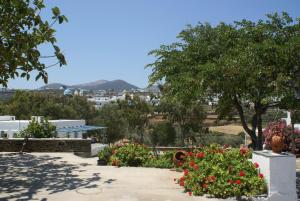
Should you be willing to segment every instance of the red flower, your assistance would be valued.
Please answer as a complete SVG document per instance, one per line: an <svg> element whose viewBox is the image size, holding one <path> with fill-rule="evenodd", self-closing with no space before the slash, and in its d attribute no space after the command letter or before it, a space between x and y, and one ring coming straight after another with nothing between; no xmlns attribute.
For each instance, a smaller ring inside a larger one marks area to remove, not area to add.
<svg viewBox="0 0 300 201"><path fill-rule="evenodd" d="M245 176L245 173L242 171L241 170L239 174L241 177Z"/></svg>
<svg viewBox="0 0 300 201"><path fill-rule="evenodd" d="M183 165L183 162L179 162L178 165L179 167Z"/></svg>
<svg viewBox="0 0 300 201"><path fill-rule="evenodd" d="M208 185L207 184L203 184L202 187L203 189L204 187L204 189L208 187Z"/></svg>
<svg viewBox="0 0 300 201"><path fill-rule="evenodd" d="M209 176L207 179L208 182L214 182L216 179L216 177L214 176Z"/></svg>
<svg viewBox="0 0 300 201"><path fill-rule="evenodd" d="M261 173L259 173L259 177L262 178L264 178L264 175Z"/></svg>
<svg viewBox="0 0 300 201"><path fill-rule="evenodd" d="M193 153L192 152L188 152L187 154L192 157L193 155Z"/></svg>
<svg viewBox="0 0 300 201"><path fill-rule="evenodd" d="M180 186L184 186L184 181L180 181L179 185L180 183Z"/></svg>
<svg viewBox="0 0 300 201"><path fill-rule="evenodd" d="M236 180L236 182L235 183L239 185L241 184L241 181L240 180Z"/></svg>
<svg viewBox="0 0 300 201"><path fill-rule="evenodd" d="M254 163L255 168L259 168L259 164L258 163Z"/></svg>
<svg viewBox="0 0 300 201"><path fill-rule="evenodd" d="M189 196L192 196L192 192L190 191L188 192Z"/></svg>
<svg viewBox="0 0 300 201"><path fill-rule="evenodd" d="M187 175L189 172L186 168L184 171L184 175Z"/></svg>
<svg viewBox="0 0 300 201"><path fill-rule="evenodd" d="M228 182L226 183L233 184L233 180L228 180Z"/></svg>
<svg viewBox="0 0 300 201"><path fill-rule="evenodd" d="M194 170L198 170L199 168L199 166L198 165L194 165Z"/></svg>
<svg viewBox="0 0 300 201"><path fill-rule="evenodd" d="M182 177L181 176L180 181L184 181L184 177Z"/></svg>
<svg viewBox="0 0 300 201"><path fill-rule="evenodd" d="M193 161L192 162L191 160L190 165L192 168L195 164L195 162Z"/></svg>
<svg viewBox="0 0 300 201"><path fill-rule="evenodd" d="M198 157L200 159L205 157L205 153L201 152L200 151L197 155L197 159Z"/></svg>

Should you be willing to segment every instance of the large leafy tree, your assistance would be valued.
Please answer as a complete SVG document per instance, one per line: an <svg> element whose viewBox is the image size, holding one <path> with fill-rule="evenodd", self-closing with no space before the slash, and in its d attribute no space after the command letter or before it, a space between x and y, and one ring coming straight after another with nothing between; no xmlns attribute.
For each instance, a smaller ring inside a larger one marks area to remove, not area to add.
<svg viewBox="0 0 300 201"><path fill-rule="evenodd" d="M46 84L48 80L47 68L58 65L61 66L66 64L65 58L60 49L57 45L57 41L55 37L55 30L52 26L57 22L60 24L68 20L65 16L61 14L59 8L57 7L52 8L52 19L49 21L42 18L41 13L45 7L45 5L42 0L0 0L0 85L7 86L7 83L10 78L14 78L20 76L25 78L28 80L32 71L36 71L37 73L36 80L42 78ZM40 49L41 45L45 46L49 46L53 48L53 55L42 55ZM45 64L47 58L54 62L48 65Z"/></svg>
<svg viewBox="0 0 300 201"><path fill-rule="evenodd" d="M300 19L294 20L286 13L278 14L277 13L267 15L267 19L255 22L244 20L230 24L221 23L214 27L207 23L194 26L189 26L178 35L179 41L170 45L165 45L149 53L157 57L156 61L149 65L153 71L150 77L150 83L154 83L158 81L164 81L165 96L186 102L193 100L197 100L211 98L217 98L219 111L229 111L233 108L238 112L244 129L250 136L252 140L252 144L255 149L262 149L262 117L270 107L276 107L282 103L287 96L294 96L294 89L292 90L290 85L300 78L296 75L300 68ZM244 112L246 108L252 110L252 119L250 123L246 121Z"/></svg>

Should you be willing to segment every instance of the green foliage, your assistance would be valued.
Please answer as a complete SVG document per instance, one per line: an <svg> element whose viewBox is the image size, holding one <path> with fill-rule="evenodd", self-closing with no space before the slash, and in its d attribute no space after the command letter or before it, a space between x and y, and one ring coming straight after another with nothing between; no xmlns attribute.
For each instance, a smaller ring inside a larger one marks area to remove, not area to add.
<svg viewBox="0 0 300 201"><path fill-rule="evenodd" d="M41 93L21 91L17 91L13 97L8 101L3 104L0 113L3 115L12 114L18 119L29 119L33 116L44 116L50 119L83 119L87 120L88 125L96 115L96 112L92 104L88 102L84 97L74 96L75 97L70 97Z"/></svg>
<svg viewBox="0 0 300 201"><path fill-rule="evenodd" d="M10 1L4 0L0 0L0 34L1 38L0 49L0 56L1 54L0 65L1 70L0 77L0 85L7 86L7 83L10 78L21 77L30 80L30 74L33 70L37 72L36 80L42 78L46 84L48 80L47 68L57 65L61 66L66 64L65 58L57 44L55 36L55 30L53 26L57 20L60 25L68 19L62 14L57 6L52 9L52 22L45 20L43 20L40 14L45 7L44 1L36 0L14 0ZM43 55L39 49L42 44L53 48L53 55ZM56 63L49 66L45 65L45 58L57 59Z"/></svg>
<svg viewBox="0 0 300 201"><path fill-rule="evenodd" d="M106 146L105 148L98 153L98 156L99 160L103 160L107 162L108 162L113 153L114 148L112 147Z"/></svg>
<svg viewBox="0 0 300 201"><path fill-rule="evenodd" d="M218 132L211 132L207 133L201 133L200 136L199 143L202 144L206 145L213 144L228 145L232 147L240 147L241 144L244 144L244 133L241 133L237 135L231 134L226 134Z"/></svg>
<svg viewBox="0 0 300 201"><path fill-rule="evenodd" d="M173 168L174 166L173 160L174 152L172 151L167 151L161 154L156 156L152 155L149 158L145 163L143 166L145 167L160 168Z"/></svg>
<svg viewBox="0 0 300 201"><path fill-rule="evenodd" d="M258 168L259 164L253 164L248 160L251 155L250 149L242 148L240 149L224 148L218 145L211 145L189 153L188 154L182 167L184 170L184 174L181 178L177 180L180 186L184 187L185 191L193 193L195 195L202 195L207 194L222 198L237 196L238 197L243 195L248 196L260 195L266 192L266 184L262 174L260 174Z"/></svg>
<svg viewBox="0 0 300 201"><path fill-rule="evenodd" d="M123 119L124 117L128 123L129 132L130 136L129 137L130 139L134 138L134 134L137 134L139 138L139 141L143 142L144 140L144 133L145 127L148 122L148 116L151 112L151 108L149 104L144 101L137 96L129 97L131 96L127 96L126 95L125 100L120 100L117 102L118 106L122 112Z"/></svg>
<svg viewBox="0 0 300 201"><path fill-rule="evenodd" d="M120 166L129 166L136 167L143 166L143 165L148 159L150 155L149 149L143 145L137 144L127 144L118 148L113 151L112 159L112 164L117 163L119 167Z"/></svg>
<svg viewBox="0 0 300 201"><path fill-rule="evenodd" d="M150 128L151 132L150 133L150 137L152 145L157 146L163 146L174 145L175 143L176 136L176 132L172 124L167 122L168 123L162 123L151 125Z"/></svg>
<svg viewBox="0 0 300 201"><path fill-rule="evenodd" d="M56 126L55 126L48 122L48 120L41 121L40 123L33 119L29 124L27 128L23 130L19 133L19 137L24 137L43 138L49 138L56 137Z"/></svg>
<svg viewBox="0 0 300 201"><path fill-rule="evenodd" d="M189 26L178 35L179 41L168 46L164 45L158 49L150 52L150 54L156 56L158 60L147 66L152 68L152 73L150 77L150 83L154 83L164 81L163 95L169 99L186 103L196 100L206 100L214 98L219 98L218 112L223 116L227 113L231 113L233 108L237 111L241 119L244 128L251 137L255 148L262 149L262 116L270 107L279 106L285 99L285 97L292 96L294 101L297 95L295 91L298 87L300 59L299 33L300 29L300 20L294 20L285 12L280 15L277 13L267 15L267 19L256 22L244 20L230 24L221 23L216 26L212 26L208 23L204 24L199 23L195 26ZM245 120L244 111L246 107L252 109L251 128ZM258 129L258 135L254 132Z"/></svg>
<svg viewBox="0 0 300 201"><path fill-rule="evenodd" d="M107 137L108 142L114 142L125 137L127 130L128 125L126 120L123 116L122 112L116 104L109 104L105 105L98 111L97 116L93 119L93 123L99 125L97 124L107 127L106 131Z"/></svg>
<svg viewBox="0 0 300 201"><path fill-rule="evenodd" d="M202 123L206 116L202 106L200 102L198 101L193 101L189 103L191 104L184 104L186 103L180 101L170 100L168 98L164 97L163 96L162 100L159 105L155 108L157 112L158 112L165 116L168 120L170 122L175 125L179 125L179 130L181 141L181 145L183 145L186 138L194 136L195 133L200 131L202 127Z"/></svg>

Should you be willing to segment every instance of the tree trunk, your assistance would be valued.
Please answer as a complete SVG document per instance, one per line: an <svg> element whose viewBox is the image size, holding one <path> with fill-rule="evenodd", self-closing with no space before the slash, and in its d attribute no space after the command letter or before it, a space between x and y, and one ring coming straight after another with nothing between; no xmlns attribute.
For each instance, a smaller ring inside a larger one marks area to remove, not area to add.
<svg viewBox="0 0 300 201"><path fill-rule="evenodd" d="M256 150L262 150L263 148L263 138L262 123L262 119L261 114L257 114L257 124L258 132L258 136L256 144Z"/></svg>
<svg viewBox="0 0 300 201"><path fill-rule="evenodd" d="M244 112L243 108L240 102L237 97L234 97L233 100L234 105L238 112L239 116L240 117L243 128L248 135L250 136L252 143L252 148L255 149L256 149L257 143L257 138L255 130L256 130L256 116L255 114L252 118L252 131L249 127L245 119Z"/></svg>

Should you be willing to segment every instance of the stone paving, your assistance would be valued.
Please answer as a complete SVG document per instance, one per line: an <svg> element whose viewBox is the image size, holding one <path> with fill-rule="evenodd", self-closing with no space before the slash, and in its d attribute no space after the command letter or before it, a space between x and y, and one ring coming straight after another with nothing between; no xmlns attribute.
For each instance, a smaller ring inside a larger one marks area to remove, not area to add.
<svg viewBox="0 0 300 201"><path fill-rule="evenodd" d="M178 185L174 183L173 179L181 176L181 173L176 172L165 169L124 167L119 168L108 166L97 166L96 163L97 158L82 158L69 153L28 153L21 155L14 153L0 153L0 201L13 200L23 201L27 200L54 201L66 201L70 200L75 201L173 201L216 201L217 199L203 197L187 196ZM297 176L297 189L300 189L300 172Z"/></svg>

